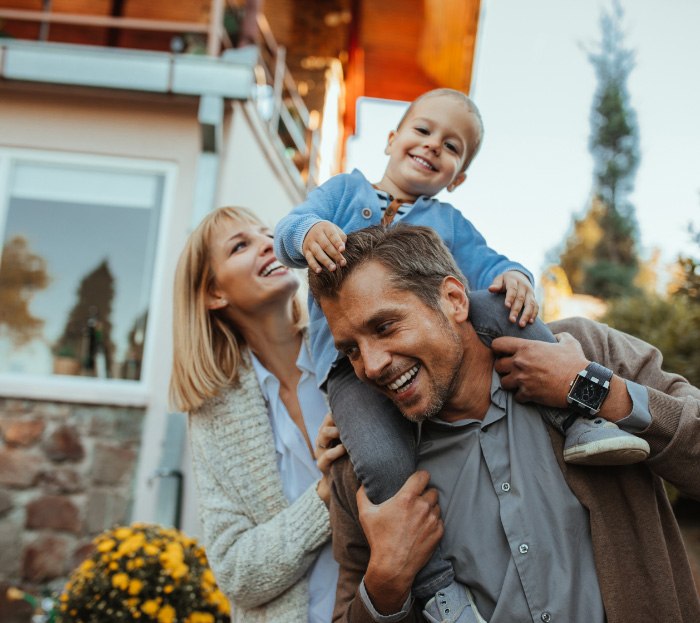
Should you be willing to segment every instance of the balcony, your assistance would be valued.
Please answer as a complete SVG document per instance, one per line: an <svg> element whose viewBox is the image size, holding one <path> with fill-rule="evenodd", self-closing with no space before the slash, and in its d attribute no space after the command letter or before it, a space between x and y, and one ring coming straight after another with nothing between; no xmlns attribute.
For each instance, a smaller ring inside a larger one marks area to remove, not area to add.
<svg viewBox="0 0 700 623"><path fill-rule="evenodd" d="M0 0L0 79L48 82L193 95L212 94L228 98L253 100L274 144L308 189L319 183L321 139L319 113L309 110L287 65L285 48L277 43L265 16L259 13L253 23L257 45L236 49L244 17L240 3L229 0L205 0L182 2L127 0ZM338 62L335 71L327 72L327 80L336 86L325 91L336 94L334 101L324 102L338 114L343 73ZM325 148L334 162L329 169L337 169L336 145Z"/></svg>

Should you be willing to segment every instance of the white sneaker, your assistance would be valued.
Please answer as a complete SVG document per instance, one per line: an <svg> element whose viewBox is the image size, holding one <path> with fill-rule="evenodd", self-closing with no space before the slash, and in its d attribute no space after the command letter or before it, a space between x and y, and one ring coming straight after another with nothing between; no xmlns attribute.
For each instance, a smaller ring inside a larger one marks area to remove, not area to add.
<svg viewBox="0 0 700 623"><path fill-rule="evenodd" d="M566 463L590 465L624 465L637 463L644 460L648 457L650 450L648 443L641 438L621 430L617 425L603 418L590 419L583 417L578 417L566 432L563 456Z"/></svg>
<svg viewBox="0 0 700 623"><path fill-rule="evenodd" d="M470 590L463 584L453 581L449 586L439 591L427 602L423 611L424 618L430 623L487 623L478 612Z"/></svg>

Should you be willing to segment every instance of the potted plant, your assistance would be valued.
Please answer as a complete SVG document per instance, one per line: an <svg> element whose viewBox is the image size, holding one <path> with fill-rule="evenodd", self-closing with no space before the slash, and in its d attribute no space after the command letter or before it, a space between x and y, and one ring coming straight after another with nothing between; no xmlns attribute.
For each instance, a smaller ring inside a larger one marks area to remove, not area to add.
<svg viewBox="0 0 700 623"><path fill-rule="evenodd" d="M149 524L138 523L130 526L121 526L100 534L93 542L95 551L71 575L59 599L59 620L65 623L74 623L92 621L130 621L168 623L226 623L230 621L230 605L217 585L203 549L196 541L177 530Z"/></svg>

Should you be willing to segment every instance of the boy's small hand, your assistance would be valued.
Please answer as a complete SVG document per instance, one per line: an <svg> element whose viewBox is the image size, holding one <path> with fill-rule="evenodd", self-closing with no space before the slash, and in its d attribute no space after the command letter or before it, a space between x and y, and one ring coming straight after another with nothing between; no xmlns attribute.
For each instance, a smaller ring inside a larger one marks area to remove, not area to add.
<svg viewBox="0 0 700 623"><path fill-rule="evenodd" d="M521 271L510 270L496 277L488 289L491 292L506 292L505 303L511 310L509 318L511 322L516 322L520 314L519 326L523 327L527 324L535 321L539 310L539 306L535 298L533 287L528 278Z"/></svg>
<svg viewBox="0 0 700 623"><path fill-rule="evenodd" d="M346 262L342 254L345 248L346 234L336 225L328 221L320 221L310 228L305 237L302 246L302 250L310 269L317 273L321 272L323 265L329 270L334 271L337 264L344 266Z"/></svg>

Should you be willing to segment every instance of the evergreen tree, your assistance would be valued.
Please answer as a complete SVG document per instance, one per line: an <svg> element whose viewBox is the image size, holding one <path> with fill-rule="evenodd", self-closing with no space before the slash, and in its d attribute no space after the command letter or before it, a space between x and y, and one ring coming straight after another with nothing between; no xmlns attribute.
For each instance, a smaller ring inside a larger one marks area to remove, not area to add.
<svg viewBox="0 0 700 623"><path fill-rule="evenodd" d="M56 352L69 351L80 358L84 373L91 374L96 372L95 356L97 347L105 349L107 370L111 370L111 364L114 348L111 339L111 320L112 304L115 292L113 275L106 259L81 279L76 295L76 302L69 314L64 330L55 347Z"/></svg>
<svg viewBox="0 0 700 623"><path fill-rule="evenodd" d="M604 298L612 298L635 292L633 281L638 269L638 260L636 240L637 229L633 205L628 201L639 162L638 131L635 112L630 103L627 80L634 65L634 52L625 48L622 27L622 9L616 0L610 13L604 12L601 17L601 40L594 49L588 50L588 57L595 70L598 82L591 113L591 133L589 146L594 162L593 198L590 209L584 217L574 221L574 231L568 239L560 260L570 280L573 292L590 294ZM597 239L580 237L581 230L601 232Z"/></svg>

